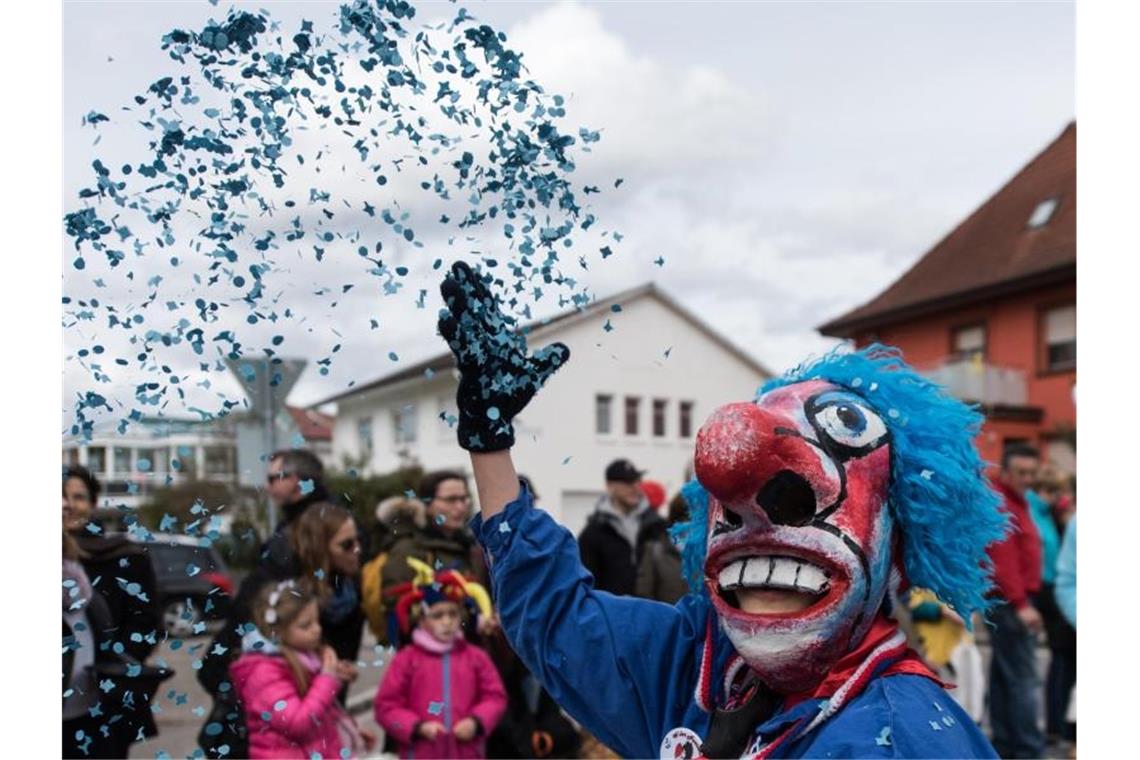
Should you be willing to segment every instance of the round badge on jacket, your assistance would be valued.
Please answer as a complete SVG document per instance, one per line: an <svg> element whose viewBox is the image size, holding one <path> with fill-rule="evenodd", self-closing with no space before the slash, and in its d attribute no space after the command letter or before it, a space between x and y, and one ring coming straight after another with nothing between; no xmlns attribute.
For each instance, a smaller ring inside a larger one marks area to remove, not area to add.
<svg viewBox="0 0 1140 760"><path fill-rule="evenodd" d="M693 760L700 755L701 738L693 731L682 726L669 731L664 738L660 746L660 759L665 760Z"/></svg>

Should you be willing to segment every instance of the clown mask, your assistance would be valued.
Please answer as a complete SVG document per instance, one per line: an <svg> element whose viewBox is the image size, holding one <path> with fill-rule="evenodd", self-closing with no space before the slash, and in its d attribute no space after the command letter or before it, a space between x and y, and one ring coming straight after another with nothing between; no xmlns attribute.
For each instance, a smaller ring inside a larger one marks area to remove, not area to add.
<svg viewBox="0 0 1140 760"><path fill-rule="evenodd" d="M858 394L824 381L810 380L773 389L755 402L730 404L717 409L697 434L695 474L710 496L705 582L722 624L737 651L769 687L785 693L812 689L840 657L860 643L884 600L892 561L893 520L887 506L891 449L890 434L885 420Z"/></svg>

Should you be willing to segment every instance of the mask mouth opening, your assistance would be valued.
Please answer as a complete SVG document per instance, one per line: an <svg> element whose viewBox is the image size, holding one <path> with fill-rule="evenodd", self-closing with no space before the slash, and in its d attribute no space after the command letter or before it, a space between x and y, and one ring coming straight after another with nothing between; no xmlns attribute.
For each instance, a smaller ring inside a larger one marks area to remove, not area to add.
<svg viewBox="0 0 1140 760"><path fill-rule="evenodd" d="M745 614L762 615L776 615L800 612L816 605L827 597L833 586L830 571L802 558L778 555L759 554L738 558L724 566L717 575L716 590L721 600L728 606Z"/></svg>

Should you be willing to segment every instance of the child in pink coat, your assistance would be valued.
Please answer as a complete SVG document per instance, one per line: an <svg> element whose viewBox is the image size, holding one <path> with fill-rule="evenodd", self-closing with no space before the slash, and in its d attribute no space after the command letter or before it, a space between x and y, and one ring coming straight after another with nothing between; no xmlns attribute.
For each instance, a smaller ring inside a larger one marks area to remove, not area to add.
<svg viewBox="0 0 1140 760"><path fill-rule="evenodd" d="M412 643L399 651L391 662L374 701L375 719L397 743L399 756L406 758L482 758L486 756L486 739L504 713L507 703L505 689L489 656L483 650L464 641L461 626L462 607L455 599L465 597L465 584L458 578L456 583L436 582L422 587L411 593L418 602L422 600L420 621L412 636ZM451 579L452 573L440 573L437 578Z"/></svg>
<svg viewBox="0 0 1140 760"><path fill-rule="evenodd" d="M337 657L330 647L321 645L318 599L315 594L290 580L265 587L254 606L253 619L257 628L243 637L243 654L229 669L245 709L250 758L254 760L265 758L340 758L356 756L375 740L370 735L362 734L336 699L342 682L337 673ZM341 754L346 747L350 754Z"/></svg>

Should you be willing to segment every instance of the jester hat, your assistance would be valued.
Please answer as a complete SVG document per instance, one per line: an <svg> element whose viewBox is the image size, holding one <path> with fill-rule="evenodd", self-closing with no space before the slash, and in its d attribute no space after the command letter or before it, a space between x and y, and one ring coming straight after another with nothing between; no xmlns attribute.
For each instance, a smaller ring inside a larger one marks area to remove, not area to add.
<svg viewBox="0 0 1140 760"><path fill-rule="evenodd" d="M400 629L405 633L410 631L412 606L419 602L425 608L442 601L453 601L462 606L473 607L477 615L490 616L492 611L489 595L482 585L464 578L462 574L454 570L434 571L428 564L410 556L406 561L416 574L413 580L393 587L388 593L397 598L395 610Z"/></svg>

